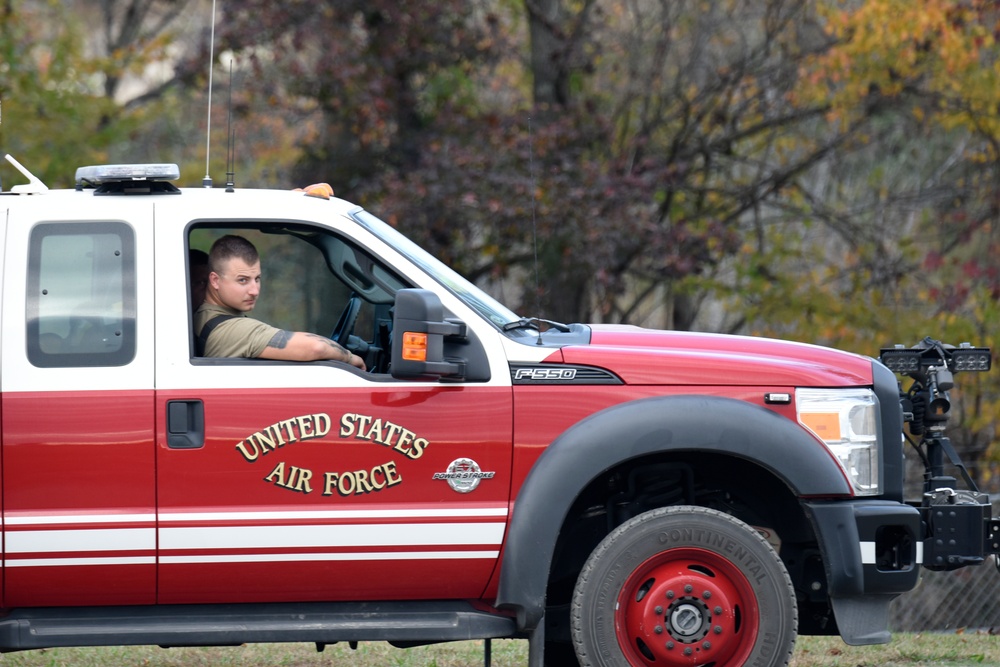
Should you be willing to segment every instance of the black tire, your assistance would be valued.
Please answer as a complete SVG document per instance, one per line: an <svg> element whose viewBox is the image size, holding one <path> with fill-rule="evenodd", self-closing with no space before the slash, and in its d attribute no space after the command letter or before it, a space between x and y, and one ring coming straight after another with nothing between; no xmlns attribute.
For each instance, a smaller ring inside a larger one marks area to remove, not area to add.
<svg viewBox="0 0 1000 667"><path fill-rule="evenodd" d="M573 645L566 642L545 642L544 663L544 667L579 667L580 664L575 653Z"/></svg>
<svg viewBox="0 0 1000 667"><path fill-rule="evenodd" d="M576 652L583 667L677 667L709 664L719 667L786 665L792 654L797 630L797 607L792 583L779 557L757 531L730 515L702 507L676 506L656 509L632 518L609 534L593 552L578 577L571 608L571 629Z"/></svg>

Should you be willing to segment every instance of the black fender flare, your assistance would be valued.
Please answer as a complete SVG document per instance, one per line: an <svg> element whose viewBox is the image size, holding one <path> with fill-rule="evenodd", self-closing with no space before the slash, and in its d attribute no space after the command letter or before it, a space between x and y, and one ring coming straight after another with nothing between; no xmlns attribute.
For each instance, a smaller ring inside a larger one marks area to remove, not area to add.
<svg viewBox="0 0 1000 667"><path fill-rule="evenodd" d="M623 462L646 455L666 452L701 451L727 454L757 463L774 473L797 496L851 496L851 486L831 453L800 425L768 409L739 400L715 396L683 395L646 398L619 404L596 413L572 426L548 446L533 466L516 497L506 539L496 606L515 610L521 630L534 630L543 617L549 569L560 529L577 495L597 476Z"/></svg>

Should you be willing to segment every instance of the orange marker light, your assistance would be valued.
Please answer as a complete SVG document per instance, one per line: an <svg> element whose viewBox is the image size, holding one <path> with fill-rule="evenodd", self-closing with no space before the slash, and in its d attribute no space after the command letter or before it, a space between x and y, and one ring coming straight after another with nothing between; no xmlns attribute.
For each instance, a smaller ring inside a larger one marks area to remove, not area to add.
<svg viewBox="0 0 1000 667"><path fill-rule="evenodd" d="M839 418L839 414L835 412L814 412L808 413L804 412L799 415L800 421L818 436L825 441L832 442L840 441L842 437Z"/></svg>
<svg viewBox="0 0 1000 667"><path fill-rule="evenodd" d="M295 191L299 191L304 192L307 196L311 196L326 199L328 199L334 195L334 191L330 185L326 183L317 183L306 186L305 188L295 188Z"/></svg>
<svg viewBox="0 0 1000 667"><path fill-rule="evenodd" d="M409 361L426 361L427 355L427 333L404 332L403 336L402 359Z"/></svg>

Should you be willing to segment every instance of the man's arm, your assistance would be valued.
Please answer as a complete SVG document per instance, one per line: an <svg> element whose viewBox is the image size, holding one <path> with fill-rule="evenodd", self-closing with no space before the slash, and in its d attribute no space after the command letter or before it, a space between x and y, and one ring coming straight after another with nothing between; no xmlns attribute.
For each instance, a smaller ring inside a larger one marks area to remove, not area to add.
<svg viewBox="0 0 1000 667"><path fill-rule="evenodd" d="M319 335L307 332L293 332L285 330L278 330L258 357L264 359L298 361L333 360L350 364L362 370L366 368L363 360L332 340Z"/></svg>

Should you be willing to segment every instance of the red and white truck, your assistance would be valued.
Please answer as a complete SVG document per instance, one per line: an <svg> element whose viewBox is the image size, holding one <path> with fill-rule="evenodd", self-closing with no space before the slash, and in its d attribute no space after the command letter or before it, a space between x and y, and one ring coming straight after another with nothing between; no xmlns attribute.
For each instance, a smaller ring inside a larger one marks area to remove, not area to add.
<svg viewBox="0 0 1000 667"><path fill-rule="evenodd" d="M851 644L886 643L888 603L916 585L921 565L942 569L980 562L997 551L987 498L958 487L943 471L950 448L940 428L949 372L989 368L989 350L937 344L885 351L886 363L916 379L916 390L902 396L897 376L880 360L811 345L750 337L659 331L632 326L543 324L510 311L372 214L337 197L235 188L175 188L173 165L115 165L78 171L76 190L49 190L34 178L0 194L0 479L3 577L0 581L0 651L74 645L231 645L252 642L386 641L401 646L470 639L528 638L530 665L782 665L789 659L797 634L839 634ZM261 248L265 277L260 309L273 325L304 326L340 342L366 361L367 372L338 362L303 363L197 357L189 285L189 252L228 232L245 235ZM904 502L904 418L931 443L926 497L917 503Z"/></svg>

